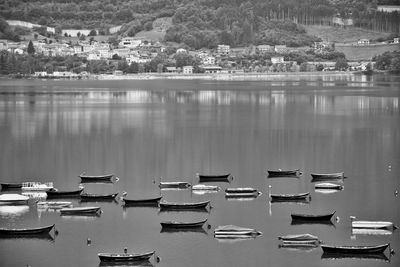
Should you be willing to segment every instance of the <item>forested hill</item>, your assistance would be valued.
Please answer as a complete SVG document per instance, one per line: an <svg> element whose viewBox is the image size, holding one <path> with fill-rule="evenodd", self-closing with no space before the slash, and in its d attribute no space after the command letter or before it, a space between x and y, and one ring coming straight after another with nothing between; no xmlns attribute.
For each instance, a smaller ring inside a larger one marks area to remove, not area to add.
<svg viewBox="0 0 400 267"><path fill-rule="evenodd" d="M192 48L212 47L219 43L229 44L233 46L252 44L285 44L291 46L300 46L312 43L316 38L306 35L304 30L296 24L316 24L331 25L333 16L338 16L343 19L349 18L353 19L355 26L381 31L400 33L400 12L386 13L377 11L377 0L134 0L2 0L0 4L0 17L7 19L17 19L54 27L59 30L63 28L91 28L106 32L111 26L124 25L123 33L132 36L144 29L151 29L153 20L162 17L172 17L172 24L165 37L165 41L173 41L186 44ZM399 4L400 0L378 0L385 4Z"/></svg>

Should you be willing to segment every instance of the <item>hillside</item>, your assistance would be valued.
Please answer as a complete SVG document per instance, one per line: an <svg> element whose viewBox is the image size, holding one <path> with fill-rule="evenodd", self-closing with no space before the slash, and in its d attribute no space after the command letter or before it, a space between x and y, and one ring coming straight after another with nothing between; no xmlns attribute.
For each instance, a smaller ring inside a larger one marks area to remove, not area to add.
<svg viewBox="0 0 400 267"><path fill-rule="evenodd" d="M153 40L160 40L185 44L191 48L214 48L221 43L237 47L253 44L265 44L274 45L283 44L294 47L307 46L319 40L320 32L307 31L300 25L320 25L331 26L333 17L338 15L342 18L351 18L355 26L382 32L393 32L400 33L400 14L378 12L376 1L366 0L250 0L134 0L29 0L2 0L0 4L0 17L7 19L17 19L55 28L56 35L61 33L62 29L69 29L86 30L94 29L101 35L107 35L112 27L122 25L118 33L121 36L148 36ZM160 30L157 26L160 20L169 22Z"/></svg>

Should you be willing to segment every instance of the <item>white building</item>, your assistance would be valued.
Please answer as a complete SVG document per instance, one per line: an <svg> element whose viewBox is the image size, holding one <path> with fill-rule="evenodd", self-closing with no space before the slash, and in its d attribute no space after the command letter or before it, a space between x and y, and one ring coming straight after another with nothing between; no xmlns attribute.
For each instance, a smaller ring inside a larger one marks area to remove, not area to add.
<svg viewBox="0 0 400 267"><path fill-rule="evenodd" d="M183 53L187 53L187 50L183 48L179 48L178 50L177 48L176 54Z"/></svg>
<svg viewBox="0 0 400 267"><path fill-rule="evenodd" d="M369 45L370 43L371 42L367 39L361 39L359 40L358 41L358 45Z"/></svg>
<svg viewBox="0 0 400 267"><path fill-rule="evenodd" d="M276 57L271 57L271 60L272 64L284 63L284 57L280 56Z"/></svg>
<svg viewBox="0 0 400 267"><path fill-rule="evenodd" d="M203 57L202 64L207 65L215 65L216 61L216 58L212 56L208 56L204 58Z"/></svg>
<svg viewBox="0 0 400 267"><path fill-rule="evenodd" d="M222 56L228 56L230 53L230 46L228 45L218 45L217 49L217 53Z"/></svg>
<svg viewBox="0 0 400 267"><path fill-rule="evenodd" d="M119 44L119 46L124 47L134 48L137 47L142 44L143 40L143 39L135 37L124 37Z"/></svg>
<svg viewBox="0 0 400 267"><path fill-rule="evenodd" d="M182 69L183 74L192 74L193 72L193 66L183 66Z"/></svg>

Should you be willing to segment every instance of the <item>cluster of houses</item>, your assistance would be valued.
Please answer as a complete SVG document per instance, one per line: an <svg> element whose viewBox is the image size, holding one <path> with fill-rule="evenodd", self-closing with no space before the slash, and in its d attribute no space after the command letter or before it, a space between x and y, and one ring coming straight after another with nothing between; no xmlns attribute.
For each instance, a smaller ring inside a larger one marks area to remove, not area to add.
<svg viewBox="0 0 400 267"><path fill-rule="evenodd" d="M142 38L132 37L126 37L121 39L117 47L113 47L108 43L91 40L80 40L73 44L69 41L65 40L59 42L49 43L44 40L36 40L32 41L36 54L40 54L51 57L58 56L76 56L85 58L89 61L98 60L125 59L129 65L133 63L143 64L149 62L159 54L165 51L166 47L159 42L151 42ZM239 73L244 71L234 67L233 62L227 61L226 58L240 58L244 56L268 53L277 55L271 57L269 67L261 71L299 71L301 67L295 63L297 62L287 61L280 54L310 49L309 47L305 48L292 48L285 45L261 45L239 48L232 48L228 45L220 44L214 52L209 50L191 51L181 48L177 49L175 53L186 53L201 60L202 65L200 67L207 73L233 72ZM0 50L6 50L12 53L19 54L26 54L29 41L24 41L16 43L5 40L0 40ZM334 69L335 62L309 62L306 67L305 71L315 71L318 65L322 65L326 71ZM171 73L179 73L188 74L193 73L193 66L185 66L181 68L171 67L166 67L166 72ZM314 43L313 49L319 51L333 46L332 44L321 42ZM369 40L360 40L358 45L369 45ZM395 38L393 43L399 43L399 38ZM72 76L71 72L66 74ZM224 64L220 63L224 60Z"/></svg>

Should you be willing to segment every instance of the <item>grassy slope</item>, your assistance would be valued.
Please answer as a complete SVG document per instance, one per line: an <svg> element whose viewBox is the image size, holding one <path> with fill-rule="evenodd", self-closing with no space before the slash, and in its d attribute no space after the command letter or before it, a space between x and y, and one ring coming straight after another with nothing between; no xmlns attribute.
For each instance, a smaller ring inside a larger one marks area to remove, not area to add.
<svg viewBox="0 0 400 267"><path fill-rule="evenodd" d="M148 40L157 41L163 41L165 35L168 28L172 26L172 18L168 17L170 18L164 17L166 18L160 18L156 19L153 23L153 29L150 31L142 31L136 34L137 37L142 37Z"/></svg>
<svg viewBox="0 0 400 267"><path fill-rule="evenodd" d="M385 37L389 35L388 33L378 32L368 30L354 27L346 28L326 26L310 25L302 25L306 30L308 34L318 36L325 41L334 42L344 43L351 42L356 42L360 39L368 39L372 40L376 39L380 37Z"/></svg>

